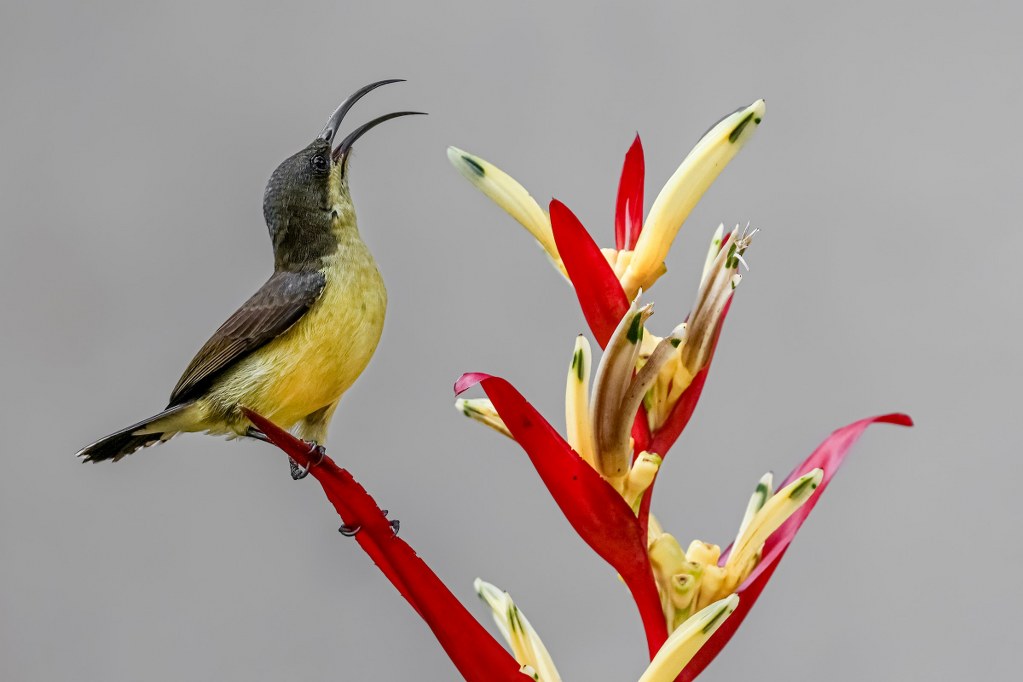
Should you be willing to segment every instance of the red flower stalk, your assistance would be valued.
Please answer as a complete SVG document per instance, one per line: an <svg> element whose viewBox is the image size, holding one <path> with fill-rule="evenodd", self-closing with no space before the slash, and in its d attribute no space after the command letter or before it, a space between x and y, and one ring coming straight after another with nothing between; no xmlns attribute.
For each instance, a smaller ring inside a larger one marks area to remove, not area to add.
<svg viewBox="0 0 1023 682"><path fill-rule="evenodd" d="M468 682L488 682L496 680L515 682L523 680L519 665L506 651L468 612L430 568L398 534L375 501L348 471L340 468L324 454L319 463L313 463L310 473L321 485L327 497L360 546L428 625L460 673ZM256 413L245 410L246 416L278 447L303 467L309 466L311 450L309 445Z"/></svg>

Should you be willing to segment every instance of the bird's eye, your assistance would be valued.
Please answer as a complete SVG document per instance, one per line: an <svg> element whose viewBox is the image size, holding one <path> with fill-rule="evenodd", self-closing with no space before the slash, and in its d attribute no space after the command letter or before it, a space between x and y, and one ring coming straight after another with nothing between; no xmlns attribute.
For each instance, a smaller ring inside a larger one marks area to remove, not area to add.
<svg viewBox="0 0 1023 682"><path fill-rule="evenodd" d="M329 162L325 156L321 155L316 155L310 160L310 164L312 167L314 169L321 172L326 171L329 167Z"/></svg>

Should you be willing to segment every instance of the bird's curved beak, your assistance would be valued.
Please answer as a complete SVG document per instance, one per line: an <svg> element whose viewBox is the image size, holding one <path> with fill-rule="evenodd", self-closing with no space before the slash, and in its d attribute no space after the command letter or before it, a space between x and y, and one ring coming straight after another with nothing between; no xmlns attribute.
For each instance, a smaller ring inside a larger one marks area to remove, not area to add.
<svg viewBox="0 0 1023 682"><path fill-rule="evenodd" d="M403 82L403 79L388 79L369 84L358 90L341 103L331 116L319 137L329 144L333 143L341 123L348 112L360 99L374 89L390 83ZM424 114L426 112L400 111L378 117L360 126L347 135L333 150L331 155L334 162L340 162L343 169L353 144L364 134L374 127L386 121L400 116Z"/></svg>

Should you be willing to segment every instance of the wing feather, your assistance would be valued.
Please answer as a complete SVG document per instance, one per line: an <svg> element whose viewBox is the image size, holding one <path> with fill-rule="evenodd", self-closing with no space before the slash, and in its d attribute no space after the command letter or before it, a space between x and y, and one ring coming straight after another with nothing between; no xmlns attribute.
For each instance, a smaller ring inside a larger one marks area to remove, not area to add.
<svg viewBox="0 0 1023 682"><path fill-rule="evenodd" d="M304 272L277 272L221 326L196 354L172 392L169 407L194 399L203 392L221 372L245 356L284 333L300 319L322 293L325 283L325 275L317 271Z"/></svg>

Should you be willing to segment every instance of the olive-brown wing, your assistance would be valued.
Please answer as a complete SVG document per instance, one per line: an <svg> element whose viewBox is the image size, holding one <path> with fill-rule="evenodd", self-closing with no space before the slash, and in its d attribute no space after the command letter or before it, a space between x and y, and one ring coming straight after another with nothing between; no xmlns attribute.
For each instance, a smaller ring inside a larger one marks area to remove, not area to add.
<svg viewBox="0 0 1023 682"><path fill-rule="evenodd" d="M239 360L284 333L306 313L322 293L326 277L319 271L306 272L277 272L221 326L199 351L187 368L171 394L169 406L181 404L200 396L219 374Z"/></svg>

